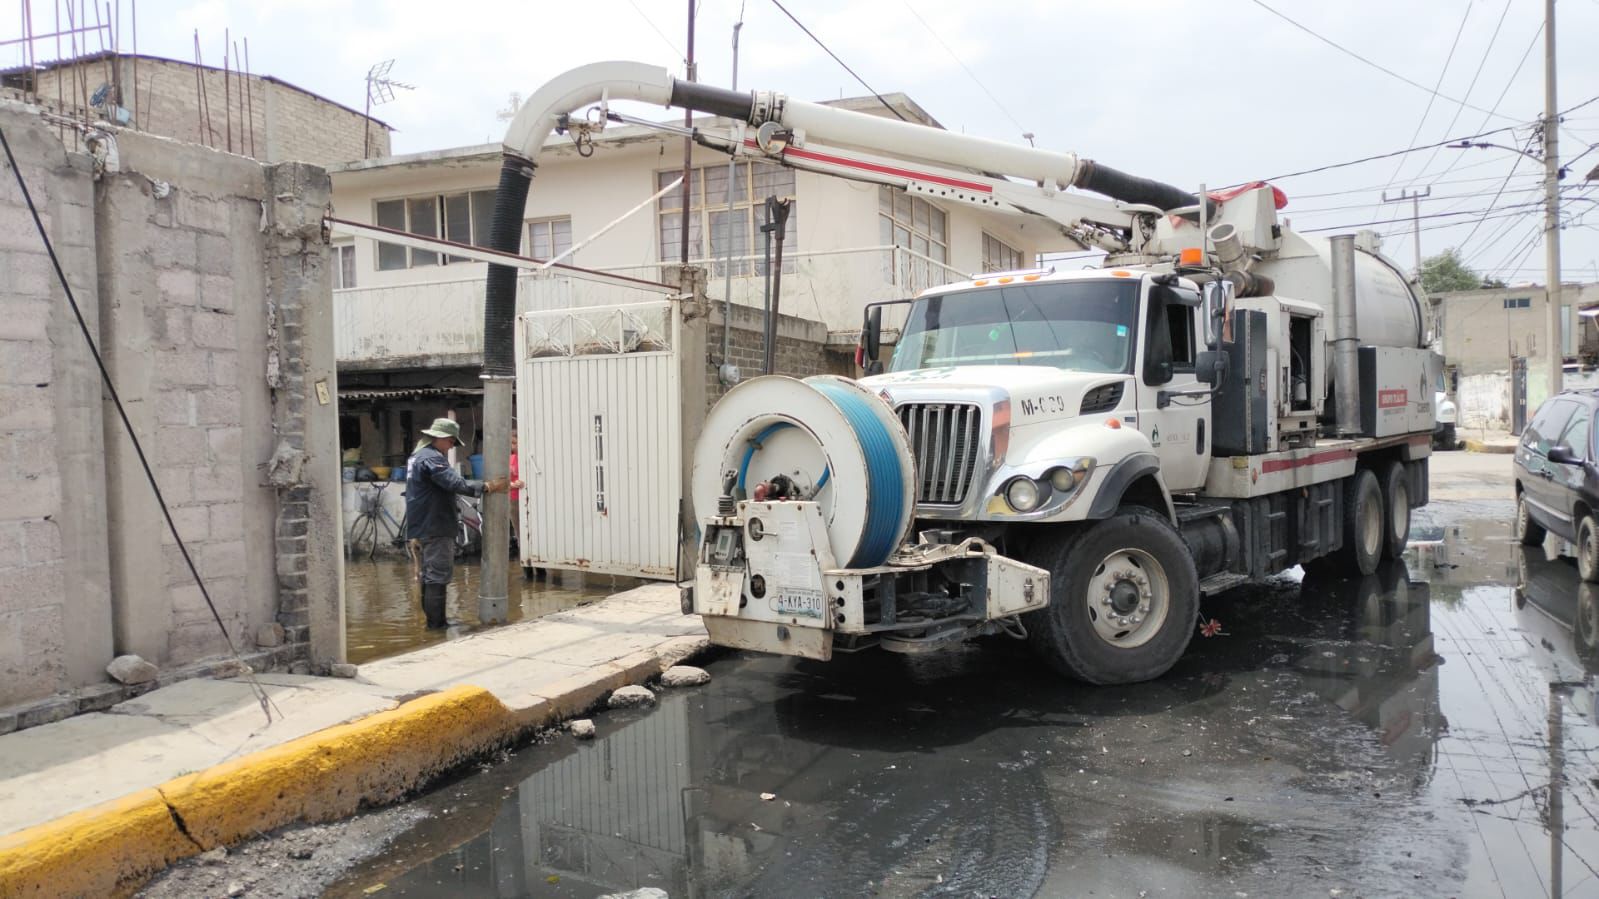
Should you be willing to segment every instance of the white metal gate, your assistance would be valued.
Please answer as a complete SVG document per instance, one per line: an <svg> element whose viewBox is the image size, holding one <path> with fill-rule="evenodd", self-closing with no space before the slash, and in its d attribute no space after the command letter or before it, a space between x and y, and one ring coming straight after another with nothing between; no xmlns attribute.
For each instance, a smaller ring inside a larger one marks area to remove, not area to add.
<svg viewBox="0 0 1599 899"><path fill-rule="evenodd" d="M522 564L663 579L674 577L677 552L678 499L681 494L680 366L678 356L682 325L677 302L661 299L631 304L524 312L518 330L518 423L523 487L519 529Z"/></svg>

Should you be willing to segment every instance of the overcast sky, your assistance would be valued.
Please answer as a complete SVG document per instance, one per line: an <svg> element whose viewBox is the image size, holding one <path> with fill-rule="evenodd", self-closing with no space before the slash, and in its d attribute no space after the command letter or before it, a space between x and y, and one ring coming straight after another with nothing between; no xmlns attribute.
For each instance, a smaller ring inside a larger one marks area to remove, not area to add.
<svg viewBox="0 0 1599 899"><path fill-rule="evenodd" d="M1214 186L1294 172L1510 126L1484 140L1525 147L1543 110L1542 0L1264 0L1265 4L1392 74L1356 59L1278 17L1256 0L1069 2L1065 0L782 0L789 10L878 92L905 91L948 128L1013 141L1032 131L1039 147L1074 151L1130 172L1189 186ZM138 4L139 52L192 60L196 28L208 63L220 61L225 33L249 38L252 68L360 109L366 72L376 61L396 59L391 76L416 86L373 112L396 128L394 150L408 152L500 140L506 125L497 117L513 91L524 95L570 66L605 59L635 59L683 70L688 0L141 0ZM1382 204L1382 193L1432 189L1421 205L1424 254L1459 245L1474 269L1514 282L1543 280L1539 164L1498 149L1439 149L1274 181L1291 197L1285 213L1300 230L1377 223L1387 253L1408 266L1413 258L1408 202ZM738 83L817 100L868 93L769 0L701 0L696 41L700 80L726 86L731 81L731 31L743 11ZM1564 279L1599 281L1599 187L1580 182L1599 162L1599 150L1577 158L1599 139L1599 102L1570 113L1560 133L1560 157L1574 164L1565 188ZM1564 110L1599 96L1599 0L1567 0L1560 4L1559 106ZM132 49L132 0L100 0L122 18L123 49ZM51 31L55 0L32 0L35 32ZM17 16L7 16L0 39L20 36ZM0 48L0 66L20 62L15 48Z"/></svg>

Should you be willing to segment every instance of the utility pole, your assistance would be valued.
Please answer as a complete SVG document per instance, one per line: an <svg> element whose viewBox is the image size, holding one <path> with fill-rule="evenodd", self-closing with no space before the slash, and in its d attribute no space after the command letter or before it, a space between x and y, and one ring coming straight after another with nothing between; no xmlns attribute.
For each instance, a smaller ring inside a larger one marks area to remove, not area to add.
<svg viewBox="0 0 1599 899"><path fill-rule="evenodd" d="M1542 125L1545 175L1545 220L1547 329L1546 340L1549 360L1548 393L1551 397L1562 389L1563 362L1560 248L1559 203L1560 166L1558 152L1558 132L1555 0L1545 0L1545 71L1546 105L1544 120Z"/></svg>
<svg viewBox="0 0 1599 899"><path fill-rule="evenodd" d="M1397 196L1390 197L1385 189L1382 195L1382 203L1399 202L1409 199L1412 203L1413 237L1414 242L1415 270L1415 276L1419 282L1421 275L1422 257L1419 228L1419 200L1430 196L1430 185L1426 190L1421 192L1405 190L1401 190Z"/></svg>
<svg viewBox="0 0 1599 899"><path fill-rule="evenodd" d="M692 176L692 160L693 138L685 135L684 149L683 181L681 187L682 205L682 231L680 245L680 263L686 267L689 263L692 200L695 187ZM695 0L688 0L686 79L691 82L696 81L696 70L694 58L695 13ZM685 128L692 128L692 110L685 109Z"/></svg>

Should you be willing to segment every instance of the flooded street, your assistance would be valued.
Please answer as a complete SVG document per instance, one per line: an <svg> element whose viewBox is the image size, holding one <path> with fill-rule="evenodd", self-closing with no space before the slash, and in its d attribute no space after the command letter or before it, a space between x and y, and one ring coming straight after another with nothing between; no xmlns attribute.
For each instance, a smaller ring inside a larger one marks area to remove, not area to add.
<svg viewBox="0 0 1599 899"><path fill-rule="evenodd" d="M714 682L698 690L666 693L653 712L602 713L591 745L560 736L407 805L426 816L407 824L390 848L348 873L330 895L463 896L591 896L648 886L676 896L882 895L1083 896L1599 896L1599 845L1594 672L1599 664L1599 608L1569 562L1511 544L1508 501L1437 502L1421 512L1407 562L1360 581L1304 585L1291 578L1227 594L1207 605L1225 631L1196 643L1176 670L1153 684L1095 690L1062 682L1005 641L923 658L870 653L825 664L732 654L710 664Z"/></svg>
<svg viewBox="0 0 1599 899"><path fill-rule="evenodd" d="M359 664L464 635L479 628L478 609L481 565L476 557L457 560L454 579L447 593L447 618L452 625L444 631L428 631L408 562L403 556L381 555L372 561L364 557L345 560L347 652L349 662ZM509 566L508 603L510 622L530 619L597 600L641 583L631 578L551 571L545 580L524 580L521 570L514 562Z"/></svg>

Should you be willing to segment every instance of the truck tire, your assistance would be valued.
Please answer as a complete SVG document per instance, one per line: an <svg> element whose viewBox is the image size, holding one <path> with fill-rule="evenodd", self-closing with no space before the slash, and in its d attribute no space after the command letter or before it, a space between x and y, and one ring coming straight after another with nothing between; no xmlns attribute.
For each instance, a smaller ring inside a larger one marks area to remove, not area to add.
<svg viewBox="0 0 1599 899"><path fill-rule="evenodd" d="M1050 605L1023 617L1032 650L1054 671L1096 685L1127 684L1155 679L1166 672L1183 654L1196 627L1199 601L1198 577L1191 553L1175 528L1158 513L1143 507L1123 506L1112 517L1099 521L1059 542L1038 546L1030 561L1051 571Z"/></svg>
<svg viewBox="0 0 1599 899"><path fill-rule="evenodd" d="M1310 576L1326 580L1367 576L1374 573L1382 559L1387 532L1382 490L1375 475L1368 469L1360 469L1344 483L1343 544L1342 549L1301 564Z"/></svg>
<svg viewBox="0 0 1599 899"><path fill-rule="evenodd" d="M1523 546L1535 547L1543 545L1548 531L1531 517L1523 491L1518 490L1516 494L1516 511L1514 529L1516 539Z"/></svg>
<svg viewBox="0 0 1599 899"><path fill-rule="evenodd" d="M1399 559L1407 545L1411 527L1411 507L1408 475L1403 462L1391 461L1380 469L1384 518L1384 535L1382 557L1389 560Z"/></svg>

